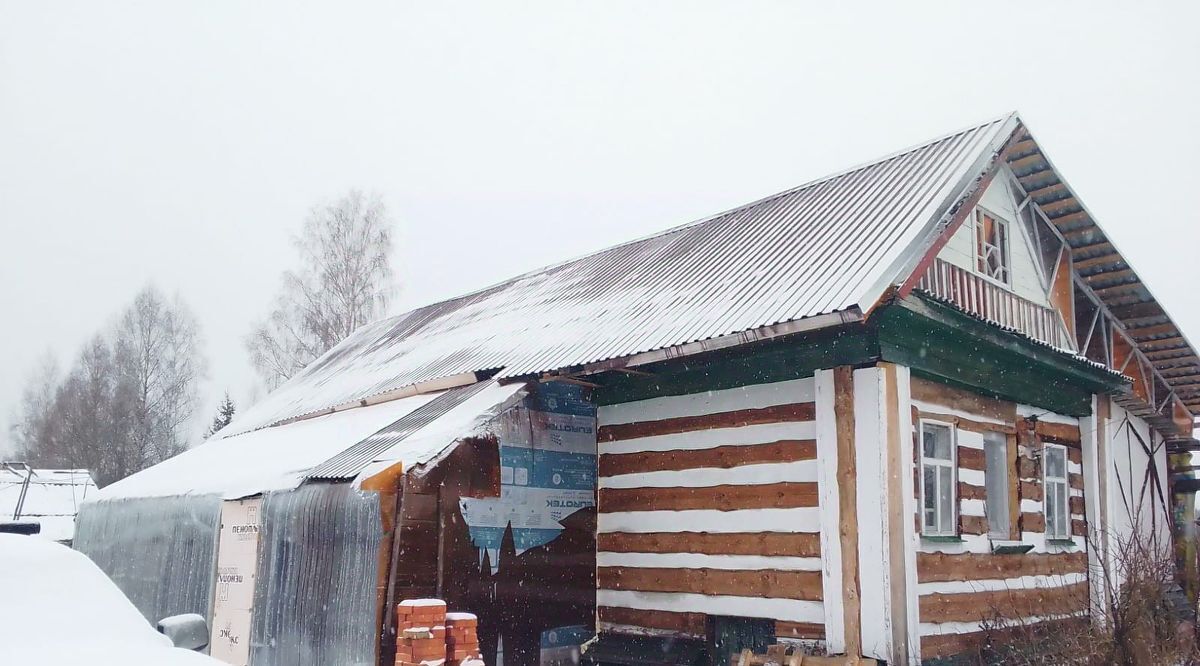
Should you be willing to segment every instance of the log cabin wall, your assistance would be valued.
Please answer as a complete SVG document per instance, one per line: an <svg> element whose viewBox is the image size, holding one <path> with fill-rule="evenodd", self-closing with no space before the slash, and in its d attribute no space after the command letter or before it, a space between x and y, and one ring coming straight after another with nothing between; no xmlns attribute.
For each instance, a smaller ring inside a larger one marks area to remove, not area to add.
<svg viewBox="0 0 1200 666"><path fill-rule="evenodd" d="M1049 621L1086 622L1088 606L1087 521L1084 505L1083 447L1079 419L994 399L914 377L911 382L915 474L914 487L917 497L917 577L920 653L922 659L952 656L973 649L985 636L985 623L998 617L1023 623ZM956 500L956 530L952 536L924 535L921 496L922 452L921 423L944 424L952 427L955 450ZM1047 533L1047 492L1045 463L1047 445L1065 447L1069 532L1057 540ZM984 440L1004 441L1007 501L988 503L988 460ZM989 510L1006 514L1000 523L1009 529L1002 535L987 518ZM994 547L1032 546L1026 554L995 554Z"/></svg>
<svg viewBox="0 0 1200 666"><path fill-rule="evenodd" d="M705 637L707 615L775 619L777 636L821 640L824 636L814 381L812 377L687 395L654 398L598 408L598 486L597 583L598 629L609 632L690 637Z"/></svg>

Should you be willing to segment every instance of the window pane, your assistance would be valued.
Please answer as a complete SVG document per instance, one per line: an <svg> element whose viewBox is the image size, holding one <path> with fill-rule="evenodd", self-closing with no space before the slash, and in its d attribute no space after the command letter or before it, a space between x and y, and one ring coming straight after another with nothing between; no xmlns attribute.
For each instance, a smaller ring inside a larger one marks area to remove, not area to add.
<svg viewBox="0 0 1200 666"><path fill-rule="evenodd" d="M1056 485L1060 498L1058 504L1060 509L1056 535L1062 538L1068 537L1070 530L1070 523L1069 492L1067 484L1063 483L1057 483Z"/></svg>
<svg viewBox="0 0 1200 666"><path fill-rule="evenodd" d="M1046 475L1049 477L1061 478L1065 476L1065 450L1059 447L1047 447L1045 459L1046 461Z"/></svg>
<svg viewBox="0 0 1200 666"><path fill-rule="evenodd" d="M951 461L951 440L949 427L935 424L924 424L922 429L923 435L923 455L928 458Z"/></svg>
<svg viewBox="0 0 1200 666"><path fill-rule="evenodd" d="M989 432L984 435L986 456L985 485L986 494L985 509L989 526L989 533L994 536L1007 536L1009 531L1009 494L1007 437L1001 433Z"/></svg>
<svg viewBox="0 0 1200 666"><path fill-rule="evenodd" d="M952 468L940 465L938 469L939 477L938 489L939 531L946 533L954 533L953 519L954 515L953 506L953 487Z"/></svg>
<svg viewBox="0 0 1200 666"><path fill-rule="evenodd" d="M1058 506L1058 496L1053 490L1053 484L1047 484L1045 495L1045 511L1046 529L1048 536L1053 537L1060 512Z"/></svg>
<svg viewBox="0 0 1200 666"><path fill-rule="evenodd" d="M937 530L936 507L936 467L927 465L923 467L923 524L926 529Z"/></svg>

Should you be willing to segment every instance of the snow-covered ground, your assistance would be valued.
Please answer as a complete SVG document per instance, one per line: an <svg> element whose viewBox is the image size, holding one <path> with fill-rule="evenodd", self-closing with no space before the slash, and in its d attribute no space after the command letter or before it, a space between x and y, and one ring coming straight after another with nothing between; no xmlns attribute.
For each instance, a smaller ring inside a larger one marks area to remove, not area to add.
<svg viewBox="0 0 1200 666"><path fill-rule="evenodd" d="M157 633L109 578L87 557L62 545L34 537L0 533L0 664L50 666L159 666L217 666L219 662L199 653L174 648L167 638Z"/></svg>

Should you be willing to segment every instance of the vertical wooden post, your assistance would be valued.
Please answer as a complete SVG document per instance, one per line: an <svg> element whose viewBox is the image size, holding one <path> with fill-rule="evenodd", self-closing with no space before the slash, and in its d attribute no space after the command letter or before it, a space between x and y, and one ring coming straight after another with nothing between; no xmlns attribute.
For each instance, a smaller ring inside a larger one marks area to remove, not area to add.
<svg viewBox="0 0 1200 666"><path fill-rule="evenodd" d="M839 366L833 370L834 390L834 416L836 425L837 475L842 575L844 591L843 602L846 653L849 657L856 658L862 655L860 590L858 564L857 479L856 456L854 442L855 426L853 380L853 369L848 366Z"/></svg>
<svg viewBox="0 0 1200 666"><path fill-rule="evenodd" d="M906 523L911 524L912 518L907 512L907 499L904 495L905 455L904 439L907 435L900 430L900 402L896 366L890 363L880 363L883 372L886 433L887 488L888 552L892 641L892 662L905 665L909 654L908 637L908 618L906 560Z"/></svg>
<svg viewBox="0 0 1200 666"><path fill-rule="evenodd" d="M1108 395L1097 395L1095 414L1095 437L1097 449L1097 477L1100 495L1098 504L1099 516L1091 531L1097 535L1101 553L1100 554L1104 572L1113 572L1109 539L1110 497L1108 478L1108 471L1110 467L1110 444L1107 431L1111 407ZM1113 603L1113 590L1109 589L1108 580L1104 580L1105 604L1103 608L1105 623L1109 618Z"/></svg>

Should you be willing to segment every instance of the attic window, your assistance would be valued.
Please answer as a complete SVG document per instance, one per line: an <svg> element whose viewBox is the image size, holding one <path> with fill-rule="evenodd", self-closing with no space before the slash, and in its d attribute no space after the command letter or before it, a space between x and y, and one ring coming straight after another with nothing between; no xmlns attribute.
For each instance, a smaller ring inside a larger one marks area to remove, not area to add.
<svg viewBox="0 0 1200 666"><path fill-rule="evenodd" d="M981 208L976 208L975 213L975 226L977 271L981 274L1005 285L1010 284L1010 262L1008 222Z"/></svg>

